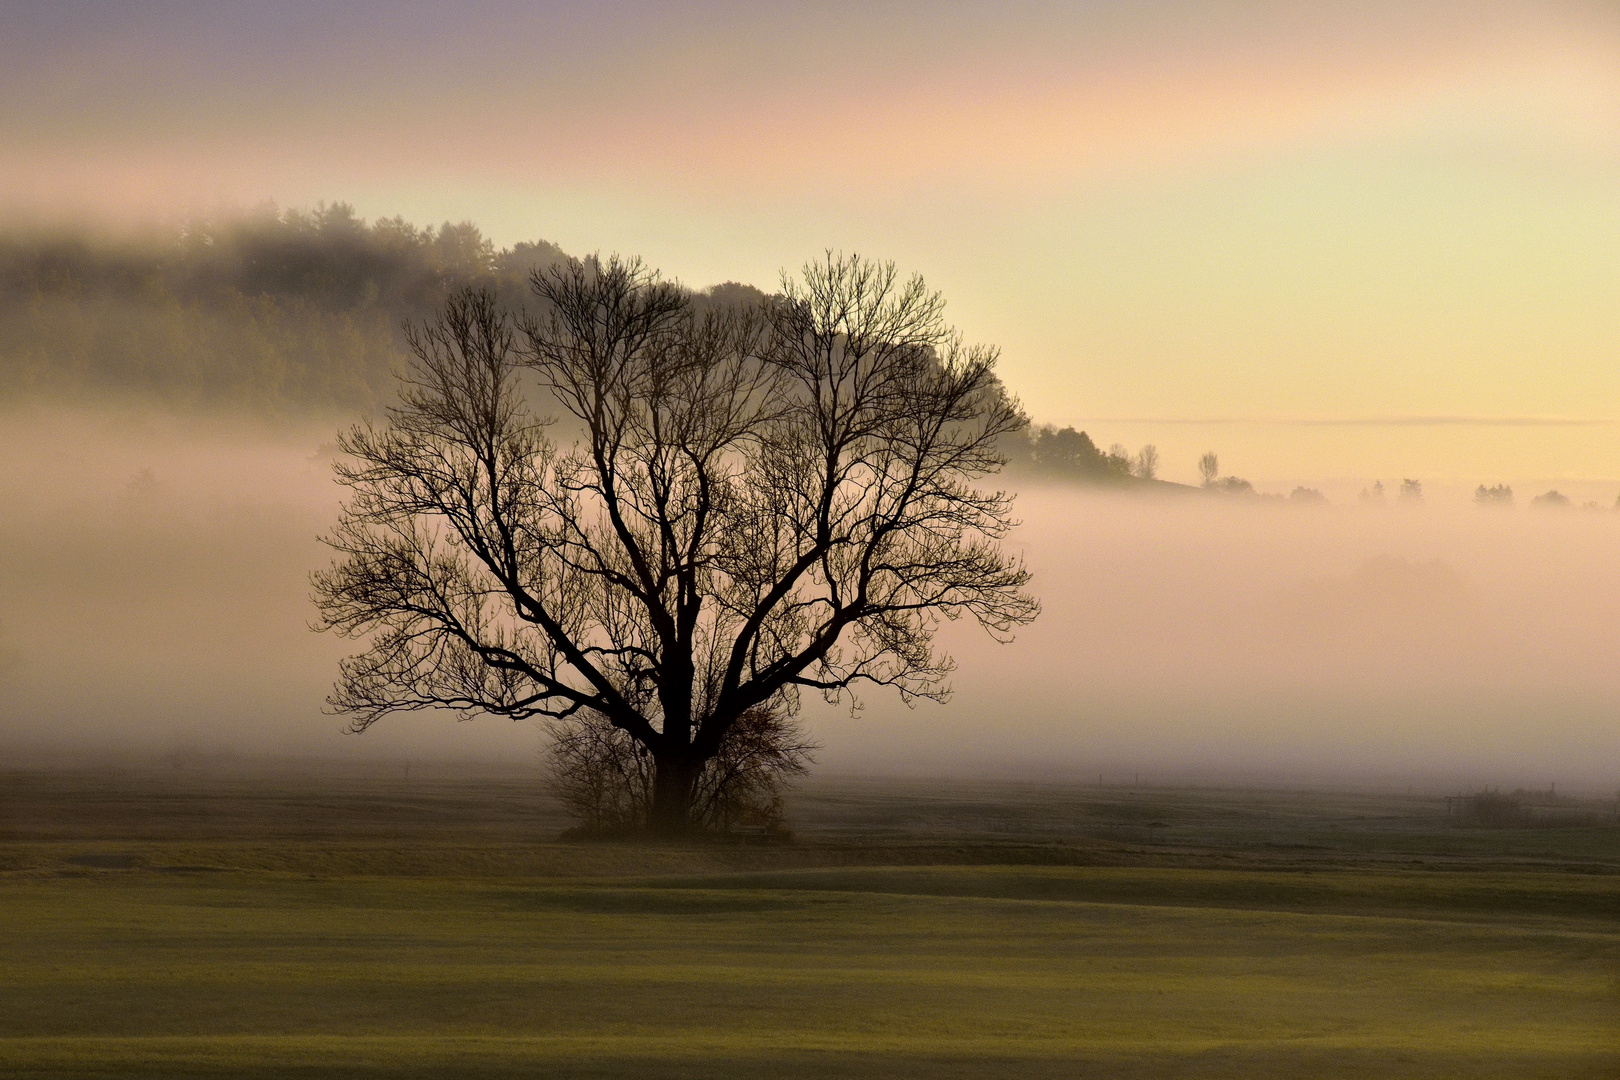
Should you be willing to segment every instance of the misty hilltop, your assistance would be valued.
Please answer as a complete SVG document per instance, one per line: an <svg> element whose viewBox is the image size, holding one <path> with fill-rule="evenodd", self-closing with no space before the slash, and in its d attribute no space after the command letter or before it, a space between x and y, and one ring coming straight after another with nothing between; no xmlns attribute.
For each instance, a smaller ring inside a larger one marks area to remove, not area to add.
<svg viewBox="0 0 1620 1080"><path fill-rule="evenodd" d="M473 283L491 285L504 296L520 297L529 270L568 258L557 246L541 241L499 250L471 222L419 228L397 217L366 223L345 203L305 211L267 206L253 213L189 220L176 229L113 237L82 230L0 234L0 395L9 400L31 397L74 401L130 396L171 406L228 406L266 414L357 410L387 399L405 355L401 324L431 318L452 290Z"/></svg>
<svg viewBox="0 0 1620 1080"><path fill-rule="evenodd" d="M450 294L469 285L489 288L514 311L531 299L529 275L575 257L542 239L498 249L472 221L419 227L398 216L367 222L349 204L337 202L302 211L266 205L252 212L192 218L175 227L112 235L85 228L0 232L0 402L88 403L131 400L179 410L226 409L270 417L347 415L389 403L409 359L403 326L433 320ZM1026 477L1118 487L1183 488L1154 478L1152 460L1117 446L1102 451L1086 432L1045 426L1010 435L1003 444L1010 472ZM727 282L696 294L707 302L748 305L768 295L754 286Z"/></svg>

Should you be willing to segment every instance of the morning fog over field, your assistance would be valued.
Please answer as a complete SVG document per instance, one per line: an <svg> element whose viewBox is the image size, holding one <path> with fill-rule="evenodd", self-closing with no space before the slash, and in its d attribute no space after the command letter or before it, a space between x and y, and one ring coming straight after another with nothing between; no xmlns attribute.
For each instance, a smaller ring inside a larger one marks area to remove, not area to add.
<svg viewBox="0 0 1620 1080"><path fill-rule="evenodd" d="M806 702L820 771L1142 779L1532 786L1612 790L1620 759L1612 728L1620 687L1613 642L1620 640L1620 522L1608 487L1571 488L1572 508L1534 507L1523 487L1513 508L1478 508L1467 485L1427 482L1420 505L1400 502L1391 477L1383 506L1356 497L1371 481L1324 483L1329 503L1273 502L1187 490L1110 490L1016 476L1020 525L1010 543L1027 558L1044 613L1009 646L996 646L971 625L949 626L941 637L958 660L953 701L907 708L876 692L861 715ZM0 535L0 745L16 764L136 753L141 759L228 755L388 760L462 758L539 761L537 728L490 717L459 725L440 714L400 715L356 736L321 708L346 642L310 631L309 572L330 558L315 538L332 524L340 495L330 472L339 417L271 420L224 410L182 412L149 404L62 405L34 401L3 413ZM1171 462L1164 472L1191 480L1191 463Z"/></svg>
<svg viewBox="0 0 1620 1080"><path fill-rule="evenodd" d="M403 322L431 320L458 286L491 283L505 305L533 303L526 274L576 255L638 255L710 304L755 303L811 258L855 251L924 276L965 340L1001 351L996 373L1037 424L1086 432L1097 448L1156 446L1163 489L1013 466L1006 475L1041 616L1003 648L966 623L941 633L958 662L950 704L907 707L875 691L860 714L804 703L824 772L1203 777L1427 785L1424 790L1620 783L1620 605L1620 417L1620 13L1594 0L1156 0L1085 4L814 3L279 3L12 5L0 41L0 652L0 750L21 762L87 755L539 758L534 725L418 714L390 717L360 737L321 707L350 643L312 632L310 585L340 501L330 470L338 431L392 399ZM1194 490L1204 452L1275 500ZM1512 485L1512 506L1475 506L1478 486ZM1422 482L1421 503L1398 498L1404 479ZM1569 506L1534 504L1555 488Z"/></svg>
<svg viewBox="0 0 1620 1080"><path fill-rule="evenodd" d="M1620 1075L1620 5L1613 0L525 0L0 0L0 1078L218 1080L787 1077L793 1080L1613 1080Z"/></svg>

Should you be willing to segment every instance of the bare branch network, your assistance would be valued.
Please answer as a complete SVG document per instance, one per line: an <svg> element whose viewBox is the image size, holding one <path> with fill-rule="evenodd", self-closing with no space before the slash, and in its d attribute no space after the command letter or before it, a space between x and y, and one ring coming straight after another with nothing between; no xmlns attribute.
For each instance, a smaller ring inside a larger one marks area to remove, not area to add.
<svg viewBox="0 0 1620 1080"><path fill-rule="evenodd" d="M656 764L653 816L666 821L689 818L698 774L745 712L763 708L791 716L805 687L838 701L863 684L893 688L905 699L946 697L951 661L932 647L939 620L971 616L1002 641L1037 614L1024 565L999 549L1009 525L1010 495L974 486L1002 465L996 443L1025 420L994 375L995 351L966 344L944 323L941 298L916 277L901 281L892 265L829 255L759 309L698 310L689 294L633 261L579 262L534 272L540 314L511 319L486 291L456 294L436 324L410 330L415 362L401 401L381 424L361 424L343 436L338 476L351 494L329 542L338 559L313 579L322 628L369 639L369 650L344 662L331 702L362 730L389 712L433 707L522 718L602 718L646 748Z"/></svg>

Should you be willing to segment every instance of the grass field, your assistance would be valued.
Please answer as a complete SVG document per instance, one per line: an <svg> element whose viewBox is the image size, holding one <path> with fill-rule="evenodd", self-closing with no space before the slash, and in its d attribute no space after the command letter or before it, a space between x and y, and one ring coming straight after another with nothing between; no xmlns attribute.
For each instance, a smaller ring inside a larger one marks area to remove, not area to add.
<svg viewBox="0 0 1620 1080"><path fill-rule="evenodd" d="M578 845L554 843L554 812L519 780L123 779L10 774L0 800L0 1074L9 1077L625 1076L986 1077L1620 1077L1620 853L1613 828L1493 834L1444 828L1430 808L1389 798L1198 792L1047 793L1051 816L1025 814L1044 800L1029 788L909 789L901 785L825 785L807 792L798 842L784 847ZM1141 808L1155 814L1139 842L1121 831Z"/></svg>

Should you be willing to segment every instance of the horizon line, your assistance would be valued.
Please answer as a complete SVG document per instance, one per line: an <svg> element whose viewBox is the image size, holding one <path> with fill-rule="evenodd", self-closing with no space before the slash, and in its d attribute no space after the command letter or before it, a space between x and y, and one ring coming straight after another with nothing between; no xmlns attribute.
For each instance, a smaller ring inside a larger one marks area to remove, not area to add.
<svg viewBox="0 0 1620 1080"><path fill-rule="evenodd" d="M1433 415L1429 416L1399 416L1336 418L1280 417L1090 417L1067 419L1063 423L1163 424L1191 426L1204 425L1307 426L1339 427L1466 426L1496 427L1519 426L1571 427L1614 425L1614 419L1523 416L1494 416Z"/></svg>

